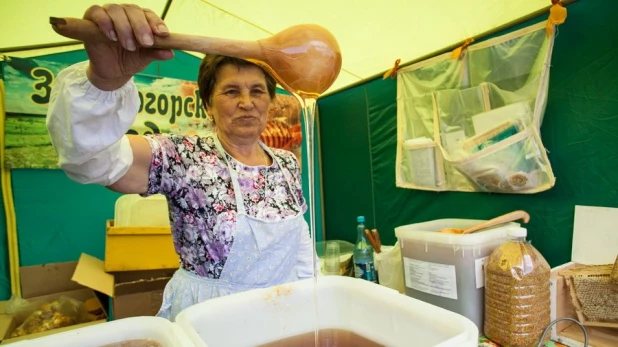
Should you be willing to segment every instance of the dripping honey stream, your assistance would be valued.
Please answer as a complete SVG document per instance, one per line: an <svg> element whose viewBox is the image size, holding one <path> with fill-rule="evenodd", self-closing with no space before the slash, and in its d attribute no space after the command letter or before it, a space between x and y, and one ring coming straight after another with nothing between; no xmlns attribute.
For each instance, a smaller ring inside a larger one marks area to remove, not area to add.
<svg viewBox="0 0 618 347"><path fill-rule="evenodd" d="M269 37L255 41L247 41L172 33L165 37L154 36L153 48L171 49L196 52L204 54L220 54L248 60L262 67L276 79L279 84L299 101L303 114L307 163L307 175L309 183L308 202L310 214L310 231L313 244L313 264L317 261L315 213L315 180L314 129L317 100L334 82L340 73L342 62L341 52L337 41L329 31L319 25L311 24L300 24L285 29ZM57 34L80 41L113 43L92 21L74 18L60 18L52 17L50 23ZM318 269L313 265L314 280L314 299L313 303L316 347L318 344L317 285Z"/></svg>

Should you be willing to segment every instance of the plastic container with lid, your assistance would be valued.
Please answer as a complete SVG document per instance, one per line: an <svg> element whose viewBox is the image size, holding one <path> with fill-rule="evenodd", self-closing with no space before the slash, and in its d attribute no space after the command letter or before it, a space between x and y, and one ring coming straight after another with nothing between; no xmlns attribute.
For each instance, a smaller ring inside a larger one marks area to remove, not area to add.
<svg viewBox="0 0 618 347"><path fill-rule="evenodd" d="M485 221L482 220L458 219L441 219L432 221L402 226L395 228L395 233L401 248L406 295L418 299L460 314L472 320L477 326L479 331L483 331L484 313L484 265L490 254L506 240L508 226L520 226L513 222L501 226L470 234L463 235L443 233L436 231L445 228L467 228Z"/></svg>
<svg viewBox="0 0 618 347"><path fill-rule="evenodd" d="M394 290L364 280L341 276L320 276L317 280L310 278L272 287L256 289L205 301L187 308L176 317L176 323L180 325L196 347L224 347L275 345L276 342L296 336L315 333L316 325L318 330L335 330L358 335L384 346L445 347L477 347L479 334L474 324L466 317L403 295Z"/></svg>
<svg viewBox="0 0 618 347"><path fill-rule="evenodd" d="M131 317L113 321L65 331L29 340L25 335L25 340L12 343L11 346L22 347L60 346L64 347L105 346L140 346L175 347L195 347L190 339L178 325L163 318L155 317Z"/></svg>
<svg viewBox="0 0 618 347"><path fill-rule="evenodd" d="M117 227L170 227L168 207L166 197L160 194L155 194L147 197L143 197L137 194L126 194L119 197L116 201L115 206L114 225Z"/></svg>
<svg viewBox="0 0 618 347"><path fill-rule="evenodd" d="M519 227L508 228L508 239L490 255L486 265L485 318L484 331L488 338L495 342L505 346L520 347L537 346L544 330L550 324L550 279L551 269L548 263L535 247L526 241L527 229Z"/></svg>

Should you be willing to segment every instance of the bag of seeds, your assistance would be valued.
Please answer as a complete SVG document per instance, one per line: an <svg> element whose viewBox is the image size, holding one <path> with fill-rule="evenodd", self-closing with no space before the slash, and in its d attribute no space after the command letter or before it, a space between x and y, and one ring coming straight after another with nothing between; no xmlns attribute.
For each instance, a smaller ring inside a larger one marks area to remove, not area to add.
<svg viewBox="0 0 618 347"><path fill-rule="evenodd" d="M508 230L508 240L499 247L490 255L485 268L485 312L484 333L491 340L501 345L515 347L526 347L537 346L543 332L550 322L550 266L541 254L526 240L527 232L525 228L515 227Z"/></svg>

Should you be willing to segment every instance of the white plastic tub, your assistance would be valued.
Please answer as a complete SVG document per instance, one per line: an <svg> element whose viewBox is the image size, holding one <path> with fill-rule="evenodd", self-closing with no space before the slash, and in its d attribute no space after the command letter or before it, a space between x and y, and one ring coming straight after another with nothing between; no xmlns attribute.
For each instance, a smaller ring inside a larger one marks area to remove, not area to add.
<svg viewBox="0 0 618 347"><path fill-rule="evenodd" d="M427 222L407 225L395 228L395 233L401 246L406 295L438 306L463 315L470 319L483 331L484 309L484 264L489 255L506 240L507 230L511 226L519 226L519 223L511 223L483 231L464 235L435 232L443 228L467 228L483 222L483 220L451 219L441 219Z"/></svg>
<svg viewBox="0 0 618 347"><path fill-rule="evenodd" d="M126 194L121 196L116 200L114 216L114 226L119 227L170 227L168 205L165 196L158 194L152 195L147 197L143 197L137 194Z"/></svg>
<svg viewBox="0 0 618 347"><path fill-rule="evenodd" d="M391 289L364 280L340 276L325 276L318 279L317 290L314 292L314 278L274 287L254 290L210 300L187 308L178 315L176 320L196 346L220 347L255 346L314 331L314 293L317 295L317 317L319 329L341 329L350 331L386 346L405 346L476 347L478 343L478 330L470 320L460 315L398 293Z"/></svg>
<svg viewBox="0 0 618 347"><path fill-rule="evenodd" d="M157 317L132 317L113 321L58 333L33 339L18 341L9 345L19 347L98 347L133 339L149 339L157 342L164 347L192 347L194 346L190 340L178 326L165 319Z"/></svg>

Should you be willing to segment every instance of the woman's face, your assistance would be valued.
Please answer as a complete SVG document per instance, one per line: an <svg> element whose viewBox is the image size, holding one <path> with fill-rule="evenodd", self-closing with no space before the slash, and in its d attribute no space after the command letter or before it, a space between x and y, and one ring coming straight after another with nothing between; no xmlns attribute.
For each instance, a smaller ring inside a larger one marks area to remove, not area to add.
<svg viewBox="0 0 618 347"><path fill-rule="evenodd" d="M217 81L213 91L210 106L206 106L207 113L213 117L219 133L229 139L245 142L257 140L266 126L268 112L271 101L267 88L265 76L262 70L255 66L237 66L228 64L219 68L217 75Z"/></svg>

